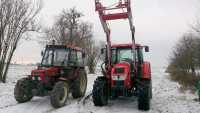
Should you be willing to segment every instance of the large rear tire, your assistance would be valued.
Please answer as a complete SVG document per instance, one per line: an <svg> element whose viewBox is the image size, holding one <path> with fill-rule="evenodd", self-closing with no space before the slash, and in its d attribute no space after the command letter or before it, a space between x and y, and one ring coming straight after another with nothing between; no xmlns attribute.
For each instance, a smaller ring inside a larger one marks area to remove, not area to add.
<svg viewBox="0 0 200 113"><path fill-rule="evenodd" d="M152 81L150 79L150 98L152 99L153 98L152 87Z"/></svg>
<svg viewBox="0 0 200 113"><path fill-rule="evenodd" d="M150 105L151 93L151 81L149 80L147 81L141 81L141 85L142 84L139 88L138 103L138 108L139 110L143 110L146 111L150 109Z"/></svg>
<svg viewBox="0 0 200 113"><path fill-rule="evenodd" d="M15 84L14 92L14 96L17 102L22 103L29 101L32 99L33 95L31 89L32 91L32 87L31 80L30 80L27 78L23 78L19 80L18 79L16 86Z"/></svg>
<svg viewBox="0 0 200 113"><path fill-rule="evenodd" d="M95 106L102 106L107 105L108 101L108 91L106 78L102 77L98 77L95 81L93 87L93 89L92 94L93 92L92 98L93 96L93 102Z"/></svg>
<svg viewBox="0 0 200 113"><path fill-rule="evenodd" d="M75 79L75 82L73 84L72 94L73 98L76 98L83 97L85 94L87 86L87 75L85 71L81 71L79 77L78 77L76 81Z"/></svg>
<svg viewBox="0 0 200 113"><path fill-rule="evenodd" d="M51 103L54 108L58 108L64 106L68 98L69 91L69 87L67 83L63 81L60 81L56 83L52 91L51 92L50 97Z"/></svg>

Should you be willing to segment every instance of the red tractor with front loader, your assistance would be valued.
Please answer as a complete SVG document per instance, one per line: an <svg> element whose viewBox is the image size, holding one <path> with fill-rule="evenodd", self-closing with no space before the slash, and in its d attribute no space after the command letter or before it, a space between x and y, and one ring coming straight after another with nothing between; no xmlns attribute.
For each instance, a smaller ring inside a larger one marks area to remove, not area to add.
<svg viewBox="0 0 200 113"><path fill-rule="evenodd" d="M108 104L108 99L114 99L121 96L131 97L132 96L137 96L138 100L138 110L150 110L150 101L152 97L152 91L151 70L150 63L144 60L143 55L143 51L148 52L150 47L141 45L135 43L135 28L132 21L131 4L131 0L121 0L117 3L111 7L105 7L99 0L95 0L96 11L98 12L101 23L106 34L106 39L107 43L105 48L102 48L101 52L105 57L104 63L101 65L103 76L99 76L95 81L93 87L93 95L92 93L93 101L95 106L103 106ZM126 44L117 44L115 45L111 44L110 33L110 29L108 26L108 20L116 20L118 19L128 19L130 27L132 39L132 43Z"/></svg>
<svg viewBox="0 0 200 113"><path fill-rule="evenodd" d="M72 94L73 98L79 98L84 96L86 91L87 83L87 76L86 72L84 68L84 60L85 54L83 50L81 48L72 46L58 45L53 45L55 44L51 45L47 45L45 50L46 51L42 52L43 57L41 63L36 70L32 70L31 75L28 76L17 81L17 83L14 90L14 94L15 98L19 103L23 103L29 101L34 97L32 96L50 96L51 103L53 107L58 108L64 106L68 98L70 92Z"/></svg>

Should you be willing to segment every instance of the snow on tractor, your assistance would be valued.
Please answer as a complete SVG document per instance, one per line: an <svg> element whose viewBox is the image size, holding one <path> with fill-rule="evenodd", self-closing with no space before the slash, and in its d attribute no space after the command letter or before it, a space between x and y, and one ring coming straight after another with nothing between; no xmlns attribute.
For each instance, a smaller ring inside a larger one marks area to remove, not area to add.
<svg viewBox="0 0 200 113"><path fill-rule="evenodd" d="M33 96L50 96L51 103L53 107L58 108L64 106L68 98L70 92L71 93L72 93L73 98L79 98L84 96L86 91L87 83L87 76L86 72L84 68L84 53L81 48L69 46L59 45L47 45L45 50L46 51L42 52L43 57L41 63L36 70L32 70L31 75L28 76L17 81L17 83L14 90L14 95L16 100L20 103L26 102L31 100Z"/></svg>
<svg viewBox="0 0 200 113"><path fill-rule="evenodd" d="M130 97L131 96L138 96L138 109L143 110L150 110L150 101L152 97L152 91L151 72L151 68L149 62L144 61L143 54L143 49L147 52L149 51L149 47L140 45L135 43L135 28L132 21L131 5L131 0L119 0L119 2L115 4L110 7L103 6L103 5L100 1L102 0L95 0L96 11L98 12L101 23L103 28L106 35L106 39L107 43L105 48L101 50L105 57L105 60L101 67L102 67L102 72L104 76L99 76L95 81L93 87L93 101L95 106L103 106L107 104L109 99L113 99L122 96ZM116 20L118 19L128 19L132 38L132 43L128 44L124 44L112 45L111 43L111 39L110 35L111 31L108 25L108 20Z"/></svg>

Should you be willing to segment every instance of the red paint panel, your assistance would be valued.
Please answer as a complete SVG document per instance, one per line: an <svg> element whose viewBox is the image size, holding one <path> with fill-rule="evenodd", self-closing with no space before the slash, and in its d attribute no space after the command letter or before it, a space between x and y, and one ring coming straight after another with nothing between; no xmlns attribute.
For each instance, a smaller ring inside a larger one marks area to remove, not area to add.
<svg viewBox="0 0 200 113"><path fill-rule="evenodd" d="M129 18L128 17L128 13L114 13L116 14L111 14L103 15L102 17L104 21L109 20L123 19Z"/></svg>
<svg viewBox="0 0 200 113"><path fill-rule="evenodd" d="M57 72L58 74L59 69L54 67L50 68L49 68L42 70L32 70L31 76L40 76L41 79L44 83L45 81L45 76L54 76Z"/></svg>
<svg viewBox="0 0 200 113"><path fill-rule="evenodd" d="M43 82L45 82L45 78L46 74L45 75L46 70L32 70L32 72L31 76L39 76Z"/></svg>
<svg viewBox="0 0 200 113"><path fill-rule="evenodd" d="M142 76L143 79L151 79L151 67L149 62L144 62L142 66L143 75Z"/></svg>
<svg viewBox="0 0 200 113"><path fill-rule="evenodd" d="M126 62L122 62L120 63L119 63L113 66L111 73L111 76L124 76L125 80L124 79L124 84L125 86L123 87L130 88L131 87L131 83L130 72L130 64ZM115 71L116 68L124 68L124 73L116 74ZM112 88L115 84L115 82L113 79L111 82L111 83Z"/></svg>
<svg viewBox="0 0 200 113"><path fill-rule="evenodd" d="M59 69L54 67L52 67L48 69L46 73L47 73L47 76L54 76L57 72L58 74Z"/></svg>

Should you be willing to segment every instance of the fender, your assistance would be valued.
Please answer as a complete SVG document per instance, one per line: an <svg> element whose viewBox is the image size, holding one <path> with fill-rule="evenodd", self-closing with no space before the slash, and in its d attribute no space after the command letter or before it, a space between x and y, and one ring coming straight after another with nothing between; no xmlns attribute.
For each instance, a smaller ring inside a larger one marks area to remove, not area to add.
<svg viewBox="0 0 200 113"><path fill-rule="evenodd" d="M150 62L145 61L142 65L142 79L146 79L151 80L151 67Z"/></svg>

